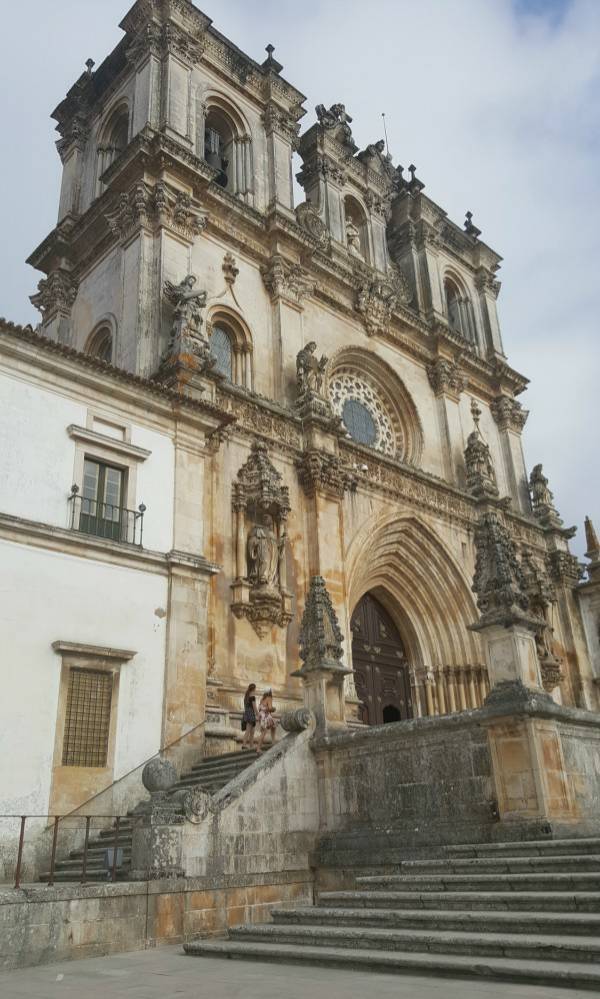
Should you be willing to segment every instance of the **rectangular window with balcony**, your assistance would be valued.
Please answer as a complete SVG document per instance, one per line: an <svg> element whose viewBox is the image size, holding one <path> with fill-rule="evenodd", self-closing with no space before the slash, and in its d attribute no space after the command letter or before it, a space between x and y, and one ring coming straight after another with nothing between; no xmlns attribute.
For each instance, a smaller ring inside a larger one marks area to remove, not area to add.
<svg viewBox="0 0 600 999"><path fill-rule="evenodd" d="M79 531L114 540L126 540L127 525L122 504L124 481L124 474L122 470L103 463L86 458L84 462L83 481L79 519Z"/></svg>
<svg viewBox="0 0 600 999"><path fill-rule="evenodd" d="M105 767L107 763L113 683L113 676L111 672L102 670L71 668L69 672L62 760L63 766L95 767Z"/></svg>

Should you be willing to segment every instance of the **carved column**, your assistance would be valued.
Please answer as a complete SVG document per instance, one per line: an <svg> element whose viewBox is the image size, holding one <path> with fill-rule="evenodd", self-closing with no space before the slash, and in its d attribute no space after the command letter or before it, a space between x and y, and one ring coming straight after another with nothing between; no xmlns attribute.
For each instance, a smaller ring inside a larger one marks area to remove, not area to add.
<svg viewBox="0 0 600 999"><path fill-rule="evenodd" d="M498 426L503 460L507 481L510 485L510 493L519 509L526 514L530 514L531 510L525 465L521 438L521 434L529 414L516 399L507 395L500 395L491 405L491 412Z"/></svg>
<svg viewBox="0 0 600 999"><path fill-rule="evenodd" d="M462 433L459 410L460 397L465 385L465 379L456 360L439 356L427 369L428 377L436 398L436 408L441 441L445 476L448 481L455 484L461 484L459 470L453 450L456 441L462 441Z"/></svg>

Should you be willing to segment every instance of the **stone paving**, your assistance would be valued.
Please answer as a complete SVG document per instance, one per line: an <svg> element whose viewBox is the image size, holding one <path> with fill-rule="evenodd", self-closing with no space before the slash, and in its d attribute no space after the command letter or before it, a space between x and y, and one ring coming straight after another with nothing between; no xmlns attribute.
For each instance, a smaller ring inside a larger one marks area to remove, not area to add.
<svg viewBox="0 0 600 999"><path fill-rule="evenodd" d="M590 992L487 982L366 973L295 965L276 965L208 958L200 960L184 957L180 946L60 963L0 974L0 996L4 999L55 999L83 999L202 999L205 995L215 999L304 999L351 999L355 996L372 996L378 999L501 999L583 999L590 996Z"/></svg>

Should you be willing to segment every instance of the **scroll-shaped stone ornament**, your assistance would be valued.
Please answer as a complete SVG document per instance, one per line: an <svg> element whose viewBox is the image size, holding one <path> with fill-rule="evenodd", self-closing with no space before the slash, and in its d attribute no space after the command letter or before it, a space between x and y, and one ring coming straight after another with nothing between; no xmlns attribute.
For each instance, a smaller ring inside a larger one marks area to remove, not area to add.
<svg viewBox="0 0 600 999"><path fill-rule="evenodd" d="M186 819L193 824L199 824L204 820L211 810L212 799L210 794L197 786L186 790L182 797L182 805Z"/></svg>
<svg viewBox="0 0 600 999"><path fill-rule="evenodd" d="M291 710L283 713L279 720L283 730L290 733L303 731L307 730L314 721L313 713L308 708L304 707L295 710Z"/></svg>

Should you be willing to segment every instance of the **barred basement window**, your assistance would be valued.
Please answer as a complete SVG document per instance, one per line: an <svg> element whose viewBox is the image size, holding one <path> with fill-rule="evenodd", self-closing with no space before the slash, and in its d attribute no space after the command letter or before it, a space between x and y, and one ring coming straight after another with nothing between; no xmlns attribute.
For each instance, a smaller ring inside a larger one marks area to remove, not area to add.
<svg viewBox="0 0 600 999"><path fill-rule="evenodd" d="M65 766L98 767L106 766L107 760L113 680L112 672L75 668L71 668L69 675L62 763Z"/></svg>

